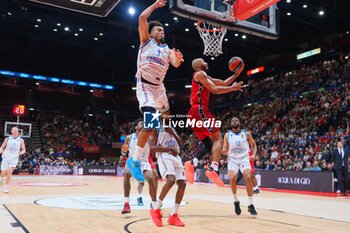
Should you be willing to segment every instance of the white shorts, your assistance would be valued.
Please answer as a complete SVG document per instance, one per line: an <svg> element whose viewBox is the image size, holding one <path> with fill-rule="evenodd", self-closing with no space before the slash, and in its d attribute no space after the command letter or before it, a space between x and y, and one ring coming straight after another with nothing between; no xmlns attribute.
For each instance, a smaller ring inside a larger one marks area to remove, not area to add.
<svg viewBox="0 0 350 233"><path fill-rule="evenodd" d="M239 158L235 158L229 157L228 160L228 171L235 171L237 174L239 170L243 173L243 171L247 169L251 169L249 158L248 155L247 157Z"/></svg>
<svg viewBox="0 0 350 233"><path fill-rule="evenodd" d="M165 112L169 110L170 107L166 93L166 88L165 90L164 84L157 85L153 85L142 82L138 79L137 78L136 88L137 86L136 94L139 104L140 111L142 107L152 107L161 112Z"/></svg>
<svg viewBox="0 0 350 233"><path fill-rule="evenodd" d="M177 181L178 180L185 180L185 170L181 160L180 156L174 156L171 154L165 153L161 153L157 158L159 170L162 177L165 181L167 175L174 175Z"/></svg>
<svg viewBox="0 0 350 233"><path fill-rule="evenodd" d="M143 174L145 170L146 171L152 171L152 169L150 163L147 161L145 161L141 160L141 170Z"/></svg>
<svg viewBox="0 0 350 233"><path fill-rule="evenodd" d="M11 167L12 168L16 168L17 165L19 161L19 158L15 158L13 159L3 159L1 163L1 171L5 170Z"/></svg>

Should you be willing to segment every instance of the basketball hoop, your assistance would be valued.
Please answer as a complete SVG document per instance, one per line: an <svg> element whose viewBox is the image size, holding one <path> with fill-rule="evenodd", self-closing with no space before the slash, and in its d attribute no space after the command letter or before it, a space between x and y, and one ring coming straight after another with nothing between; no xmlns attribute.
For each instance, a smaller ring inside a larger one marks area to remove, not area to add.
<svg viewBox="0 0 350 233"><path fill-rule="evenodd" d="M226 34L227 31L225 27L219 26L214 26L210 24L204 22L198 21L196 27L204 43L204 50L203 55L210 56L214 56L216 57L222 54L222 45L223 39Z"/></svg>

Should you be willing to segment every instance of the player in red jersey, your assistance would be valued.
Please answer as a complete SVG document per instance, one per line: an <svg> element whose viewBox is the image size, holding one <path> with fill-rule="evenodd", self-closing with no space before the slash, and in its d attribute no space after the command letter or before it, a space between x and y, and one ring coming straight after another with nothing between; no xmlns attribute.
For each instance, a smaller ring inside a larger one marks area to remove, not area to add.
<svg viewBox="0 0 350 233"><path fill-rule="evenodd" d="M225 80L215 79L206 74L209 70L208 65L202 58L193 59L192 66L195 72L192 81L191 100L190 98L191 107L188 113L188 117L191 121L195 119L195 122L216 122L215 118L212 115L209 110L209 99L210 93L215 94L223 94L235 91L243 91L243 82L234 82L244 68L243 64L236 73ZM219 186L225 186L217 173L218 169L218 163L221 155L222 143L223 140L219 129L216 124L209 124L209 127L200 127L196 123L192 129L197 138L203 143L208 151L212 153L213 160L211 164L210 169L206 172L206 176ZM185 164L187 180L192 184L194 180L194 170L193 161L187 161Z"/></svg>

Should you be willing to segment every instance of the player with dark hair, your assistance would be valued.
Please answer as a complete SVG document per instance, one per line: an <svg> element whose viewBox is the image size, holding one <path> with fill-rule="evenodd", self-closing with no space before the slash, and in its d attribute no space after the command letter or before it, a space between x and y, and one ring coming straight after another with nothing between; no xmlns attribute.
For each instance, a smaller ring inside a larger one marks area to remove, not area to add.
<svg viewBox="0 0 350 233"><path fill-rule="evenodd" d="M141 120L137 120L134 128L135 132L127 136L121 150L123 156L127 156L127 152L129 157L133 155L137 141L139 133L143 127L143 121ZM130 182L131 174L130 170L127 165L126 165L124 169L123 190L124 188L124 205L123 209L121 213L124 214L129 213L131 212L130 203L129 205L130 200L129 195L130 197L130 192L131 186ZM137 188L139 196L137 199L137 202L139 206L143 206L142 191L144 185L144 181L139 181L138 184Z"/></svg>
<svg viewBox="0 0 350 233"><path fill-rule="evenodd" d="M237 174L239 170L243 173L244 178L246 182L246 188L249 200L248 211L251 215L258 215L253 204L253 192L251 176L251 171L249 154L250 146L252 149L254 157L257 151L257 147L255 141L252 136L251 133L241 128L240 121L238 117L232 117L231 121L231 125L232 129L227 132L224 137L224 143L223 147L222 154L227 155L228 167L228 173L230 180L231 192L232 190L234 201L235 212L237 215L241 215L240 203L237 197L237 187L236 182Z"/></svg>
<svg viewBox="0 0 350 233"><path fill-rule="evenodd" d="M157 226L162 226L161 211L162 202L172 187L176 183L178 187L175 197L175 201L173 209L168 219L168 223L175 226L184 227L185 225L180 219L178 215L178 210L184 195L186 185L185 176L185 170L183 166L182 161L179 155L180 153L180 149L183 145L182 141L173 128L160 128L157 134L153 138L151 149L151 151L156 153L158 164L159 170L162 177L165 183L161 190L155 209L159 212Z"/></svg>
<svg viewBox="0 0 350 233"><path fill-rule="evenodd" d="M138 28L140 40L140 46L137 61L136 86L137 88L136 93L140 109L142 113L149 112L157 112L154 114L161 114L158 112L165 112L169 111L169 105L163 81L168 70L170 64L177 68L183 63L183 56L181 52L175 49L169 49L165 41L164 27L158 22L153 22L149 23L148 19L155 10L166 5L166 0L158 0L143 11L139 17L139 26ZM133 176L139 180L144 176L147 180L149 184L150 194L152 201L152 207L154 207L156 200L156 188L152 181L153 177L150 176L151 168L145 156L145 151L149 150L148 142L152 134L156 132L155 130L143 128L140 132L134 154L132 159L127 160L127 164ZM153 220L157 222L157 212L152 208L150 212ZM146 178L145 172L148 174Z"/></svg>
<svg viewBox="0 0 350 233"><path fill-rule="evenodd" d="M207 63L201 58L193 59L192 67L195 72L192 79L191 100L190 98L191 107L188 113L188 119L202 122L209 121L215 121L215 119L209 111L209 99L210 93L215 94L223 94L235 91L243 91L243 82L234 82L244 68L243 64L236 73L225 80L215 79L207 75L209 68ZM192 129L197 138L203 143L207 150L212 153L213 160L211 164L210 169L206 172L206 176L219 186L223 186L224 185L217 173L218 171L218 164L220 159L222 147L222 137L219 128L215 127L196 127L197 123ZM193 161L187 161L185 164L187 180L192 184L194 180L194 170ZM204 149L200 151L203 154L206 150ZM198 160L198 157L194 158Z"/></svg>

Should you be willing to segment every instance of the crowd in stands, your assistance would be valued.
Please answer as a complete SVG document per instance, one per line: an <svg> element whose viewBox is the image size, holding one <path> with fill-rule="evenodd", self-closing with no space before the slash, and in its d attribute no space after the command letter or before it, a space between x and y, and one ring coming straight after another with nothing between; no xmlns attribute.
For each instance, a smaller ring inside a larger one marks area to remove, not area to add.
<svg viewBox="0 0 350 233"><path fill-rule="evenodd" d="M279 170L303 170L316 171L333 170L330 161L332 151L335 147L336 141L340 138L347 143L350 131L350 60L327 60L308 65L303 65L299 69L273 75L264 79L250 79L248 90L237 96L236 102L252 103L241 109L225 109L213 114L223 122L222 134L230 128L230 120L232 116L240 116L242 127L252 132L258 146L258 154L255 159L256 169ZM116 165L118 162L110 162L104 159L89 161L85 160L79 161L72 159L76 149L80 149L85 145L111 146L112 142L118 141L121 135L125 136L134 131L134 121L126 119L117 123L112 119L104 115L86 116L39 113L33 114L33 118L38 124L44 146L43 148L35 148L29 144L26 155L22 159L20 163L21 168L28 169L32 168L39 164L48 165ZM201 144L189 128L178 132L185 143L181 154L184 161L192 157L200 148ZM210 154L207 154L200 162L200 167L210 164ZM220 168L226 168L227 164L223 156L220 162Z"/></svg>

